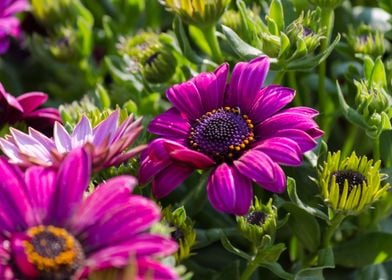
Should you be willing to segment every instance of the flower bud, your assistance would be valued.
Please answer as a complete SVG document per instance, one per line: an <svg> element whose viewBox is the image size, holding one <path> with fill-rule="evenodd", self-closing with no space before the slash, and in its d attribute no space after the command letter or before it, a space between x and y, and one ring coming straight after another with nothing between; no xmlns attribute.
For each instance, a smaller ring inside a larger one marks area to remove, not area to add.
<svg viewBox="0 0 392 280"><path fill-rule="evenodd" d="M230 2L230 0L210 0L206 1L200 0L160 0L160 3L166 7L170 11L178 15L184 22L198 26L202 27L203 26L214 25L220 18L224 12L226 8Z"/></svg>
<svg viewBox="0 0 392 280"><path fill-rule="evenodd" d="M237 223L242 235L257 246L261 246L264 235L270 235L272 240L275 234L277 222L276 223L277 215L277 209L272 203L272 199L269 200L267 204L263 204L255 197L254 202L249 211L247 215L243 216L237 216Z"/></svg>
<svg viewBox="0 0 392 280"><path fill-rule="evenodd" d="M383 33L378 30L374 30L369 26L361 24L358 28L354 29L351 25L349 28L348 33L346 36L347 41L351 49L355 54L368 55L374 58L378 57L383 55L385 51L384 44L384 37Z"/></svg>
<svg viewBox="0 0 392 280"><path fill-rule="evenodd" d="M342 0L309 0L310 3L319 6L321 8L335 9L337 7L344 1Z"/></svg>
<svg viewBox="0 0 392 280"><path fill-rule="evenodd" d="M357 215L367 207L380 198L390 188L388 183L382 184L381 181L385 178L384 174L380 173L380 169L381 161L373 162L373 160L368 160L366 156L359 157L353 152L349 157L342 159L340 150L334 154L329 153L326 161L320 169L319 178L319 182L321 190L321 194L328 207L334 211L342 212L348 215Z"/></svg>

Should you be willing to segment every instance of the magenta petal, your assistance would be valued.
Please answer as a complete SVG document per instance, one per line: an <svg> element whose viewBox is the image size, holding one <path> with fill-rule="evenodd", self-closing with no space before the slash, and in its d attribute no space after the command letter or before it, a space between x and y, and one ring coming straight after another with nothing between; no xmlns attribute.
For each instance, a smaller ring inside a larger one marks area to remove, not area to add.
<svg viewBox="0 0 392 280"><path fill-rule="evenodd" d="M227 79L229 67L226 62L216 69L214 73L201 73L189 81L193 82L197 88L202 100L203 105L206 112L224 106L223 102Z"/></svg>
<svg viewBox="0 0 392 280"><path fill-rule="evenodd" d="M281 192L285 190L286 184L285 176L280 166L272 161L271 158L262 152L257 150L250 150L240 157L238 160L234 161L234 164L237 170L243 175L259 184L264 188L272 192Z"/></svg>
<svg viewBox="0 0 392 280"><path fill-rule="evenodd" d="M179 111L183 112L187 115L189 119L194 120L200 117L205 113L203 107L202 101L199 93L195 85L192 82L188 81L183 83L175 85L168 89L166 95L169 100Z"/></svg>
<svg viewBox="0 0 392 280"><path fill-rule="evenodd" d="M226 103L232 107L239 106L243 110L247 112L250 110L264 82L268 72L269 68L269 58L266 56L263 56L256 58L247 63L241 62L235 65L230 81L226 97Z"/></svg>
<svg viewBox="0 0 392 280"><path fill-rule="evenodd" d="M298 144L293 140L287 138L279 137L274 137L263 140L259 143L258 142L257 146L253 148L261 151L270 157L274 161L281 164L292 166L298 166L302 164L302 152Z"/></svg>
<svg viewBox="0 0 392 280"><path fill-rule="evenodd" d="M152 120L149 125L148 130L152 133L171 139L175 139L180 138L186 139L189 135L190 125L188 121L182 117L180 113L177 109L173 107L167 111L159 115Z"/></svg>
<svg viewBox="0 0 392 280"><path fill-rule="evenodd" d="M22 107L19 103L15 97L6 92L4 88L0 82L0 100L4 98L8 105L9 105L18 111L23 112L23 108ZM7 41L8 43L8 40Z"/></svg>
<svg viewBox="0 0 392 280"><path fill-rule="evenodd" d="M169 153L170 156L173 160L189 164L193 167L197 169L204 169L209 167L215 164L214 160L204 154L187 148L173 141L167 141L163 144Z"/></svg>
<svg viewBox="0 0 392 280"><path fill-rule="evenodd" d="M186 166L171 164L159 173L155 177L152 183L152 191L155 197L159 199L167 195L177 187L186 179L190 176L194 169L194 168Z"/></svg>
<svg viewBox="0 0 392 280"><path fill-rule="evenodd" d="M259 93L260 97L254 103L251 110L248 114L253 123L258 123L264 120L274 114L280 110L285 106L292 101L295 95L295 91L292 89L276 85L269 85L261 90Z"/></svg>
<svg viewBox="0 0 392 280"><path fill-rule="evenodd" d="M208 197L212 205L218 210L222 212L238 215L243 215L247 213L251 203L253 192L251 181L237 171L235 168L231 167L225 163L223 163L216 168L211 174L207 186Z"/></svg>
<svg viewBox="0 0 392 280"><path fill-rule="evenodd" d="M169 154L164 145L166 140L162 139L156 139L150 143L146 150L143 151L141 157L141 163L139 171L139 180L142 185L145 184L151 180L153 176L154 176L160 172L170 164L173 163L169 156Z"/></svg>
<svg viewBox="0 0 392 280"><path fill-rule="evenodd" d="M29 226L35 226L43 223L44 220L48 214L51 198L55 190L55 183L56 173L53 169L34 166L26 170L25 177L27 192L29 195L31 203L33 219L29 218Z"/></svg>
<svg viewBox="0 0 392 280"><path fill-rule="evenodd" d="M31 112L37 108L45 102L48 98L47 94L40 92L30 92L17 97L17 100L22 107L25 114Z"/></svg>
<svg viewBox="0 0 392 280"><path fill-rule="evenodd" d="M91 160L87 153L82 149L75 149L66 156L60 166L56 180L56 190L52 198L50 210L50 214L47 218L47 222L50 224L62 226L66 220L70 217L80 204L82 200L85 189L86 190L90 180L91 170ZM63 205L66 207L59 207L59 205Z"/></svg>
<svg viewBox="0 0 392 280"><path fill-rule="evenodd" d="M145 258L143 259L139 259L137 260L138 268L138 279L136 280L148 279L151 275L151 279L158 280L175 280L180 279L173 269L166 266L156 261L151 260L149 259Z"/></svg>
<svg viewBox="0 0 392 280"><path fill-rule="evenodd" d="M312 137L305 132L301 130L291 129L285 129L277 131L274 135L277 137L281 137L288 138L294 141L298 144L300 148L302 153L309 151L316 147L317 143Z"/></svg>
<svg viewBox="0 0 392 280"><path fill-rule="evenodd" d="M31 206L30 199L25 192L26 188L22 173L18 167L10 164L4 158L0 158L0 226L3 231L17 231L21 229L25 229L27 227L27 223L31 218L32 211Z"/></svg>

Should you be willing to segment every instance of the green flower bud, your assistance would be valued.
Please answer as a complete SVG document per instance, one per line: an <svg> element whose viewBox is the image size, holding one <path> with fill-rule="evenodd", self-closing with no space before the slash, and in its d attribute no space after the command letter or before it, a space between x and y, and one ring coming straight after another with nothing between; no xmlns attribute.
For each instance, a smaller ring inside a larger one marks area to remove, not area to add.
<svg viewBox="0 0 392 280"><path fill-rule="evenodd" d="M389 183L383 184L381 182L386 176L380 173L381 160L373 163L373 160L368 160L366 156L358 157L354 152L347 158L341 159L341 152L339 151L333 154L329 153L326 161L320 169L319 178L319 183L321 190L321 194L325 202L331 210L349 215L357 215L367 207L384 195L389 188Z"/></svg>
<svg viewBox="0 0 392 280"><path fill-rule="evenodd" d="M354 83L357 88L357 94L355 100L357 107L357 111L366 118L375 113L388 112L390 111L390 106L389 97L384 88L377 85L369 85L369 83L365 81L354 81Z"/></svg>
<svg viewBox="0 0 392 280"><path fill-rule="evenodd" d="M179 249L175 255L176 260L179 262L189 257L192 246L196 243L196 233L193 227L193 223L187 215L184 207L180 207L173 211L171 207L167 207L162 210L163 221L167 223L172 229L171 234L172 238L177 241L179 245Z"/></svg>
<svg viewBox="0 0 392 280"><path fill-rule="evenodd" d="M378 57L383 55L385 51L384 44L384 35L381 31L372 29L370 26L361 24L359 27L355 29L351 26L349 28L348 33L346 36L347 41L351 49L355 54L368 55L374 58Z"/></svg>
<svg viewBox="0 0 392 280"><path fill-rule="evenodd" d="M140 71L144 77L148 82L155 83L160 83L168 81L172 77L176 70L177 62L172 49L169 45L163 42L158 34L145 32L131 38L123 40L120 44L119 49L120 53L127 55L134 63L131 68L131 71Z"/></svg>
<svg viewBox="0 0 392 280"><path fill-rule="evenodd" d="M309 0L310 3L318 6L322 8L334 9L339 6L340 6L343 1L344 0Z"/></svg>
<svg viewBox="0 0 392 280"><path fill-rule="evenodd" d="M166 7L170 11L178 15L184 22L198 26L203 26L214 25L220 18L224 12L226 8L230 2L230 0L160 0L160 3Z"/></svg>
<svg viewBox="0 0 392 280"><path fill-rule="evenodd" d="M263 204L255 197L254 203L251 207L247 215L243 216L237 216L237 223L242 235L250 241L257 246L261 245L263 241L263 236L268 235L273 239L275 234L277 223L277 209L272 203L272 199L269 200L267 204Z"/></svg>

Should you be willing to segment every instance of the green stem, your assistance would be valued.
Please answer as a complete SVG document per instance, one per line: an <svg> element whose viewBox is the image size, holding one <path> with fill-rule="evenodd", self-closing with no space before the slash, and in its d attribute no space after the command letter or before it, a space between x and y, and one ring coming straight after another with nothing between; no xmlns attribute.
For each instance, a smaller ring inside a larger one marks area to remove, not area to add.
<svg viewBox="0 0 392 280"><path fill-rule="evenodd" d="M296 90L296 93L294 101L294 105L297 106L303 105L303 102L301 97L301 93L299 92L298 91L298 86L295 73L294 71L289 71L288 74L289 83L290 87Z"/></svg>
<svg viewBox="0 0 392 280"><path fill-rule="evenodd" d="M358 129L356 125L351 125L347 134L345 137L344 145L342 151L342 158L343 158L349 155L349 154L352 150L357 137Z"/></svg>
<svg viewBox="0 0 392 280"><path fill-rule="evenodd" d="M321 128L324 129L326 138L328 136L332 119L330 115L333 111L333 107L330 99L327 93L325 88L326 82L326 74L327 70L326 59L319 66L319 83L318 88L319 108L321 112L322 117L320 121ZM321 20L320 25L326 27L326 38L321 43L320 53L327 49L330 42L334 21L334 9L324 8L321 14Z"/></svg>
<svg viewBox="0 0 392 280"><path fill-rule="evenodd" d="M374 139L373 144L373 158L376 162L377 161L380 159L380 142L379 138L375 138L377 139Z"/></svg>
<svg viewBox="0 0 392 280"><path fill-rule="evenodd" d="M273 84L281 84L282 81L285 73L285 71L278 71L280 72L276 72L273 82Z"/></svg>
<svg viewBox="0 0 392 280"><path fill-rule="evenodd" d="M331 239L333 235L344 219L345 217L345 215L341 213L337 213L333 218L330 223L330 224L325 232L323 242L323 247L326 248L330 246Z"/></svg>
<svg viewBox="0 0 392 280"><path fill-rule="evenodd" d="M258 252L256 252L252 260L248 262L248 263L245 269L241 275L240 280L247 280L251 277L254 272L259 266L259 265L255 260L257 253Z"/></svg>
<svg viewBox="0 0 392 280"><path fill-rule="evenodd" d="M210 25L202 28L201 27L202 32L203 30L204 36L210 48L212 53L212 57L215 62L219 63L223 62L223 57L216 34L216 29L215 25Z"/></svg>

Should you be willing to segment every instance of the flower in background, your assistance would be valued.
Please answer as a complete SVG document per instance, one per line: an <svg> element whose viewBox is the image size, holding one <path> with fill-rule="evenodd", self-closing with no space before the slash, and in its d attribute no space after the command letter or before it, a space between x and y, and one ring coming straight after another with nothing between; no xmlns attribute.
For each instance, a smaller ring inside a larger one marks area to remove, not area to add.
<svg viewBox="0 0 392 280"><path fill-rule="evenodd" d="M269 69L269 59L265 55L247 63L243 62L237 64L234 68L229 85L226 85L229 67L225 63L212 73L202 73L187 82L175 85L167 91L167 97L174 107L155 118L149 125L149 131L162 137L151 142L143 153L139 176L142 184L152 180L152 191L156 197L161 198L167 195L178 186L196 169L212 169L207 186L208 197L213 206L220 211L240 215L247 213L253 196L252 182L256 182L266 189L273 192L283 192L286 187L286 177L280 165L298 166L302 164L302 154L316 147L316 141L323 133L313 119L319 113L311 108L301 107L282 109L294 98L295 90L272 84L261 89Z"/></svg>
<svg viewBox="0 0 392 280"><path fill-rule="evenodd" d="M84 115L75 127L71 135L69 134L61 123L56 122L54 127L53 138L49 138L34 129L30 128L28 134L12 128L10 129L11 135L7 135L4 139L0 139L0 147L4 153L8 156L10 162L25 167L33 165L52 166L58 166L66 155L73 150L83 146L91 154L94 171L111 166L116 166L128 160L143 150L145 146L141 145L127 151L124 151L133 144L142 130L141 122L141 118L134 120L133 116L129 116L126 120L119 125L119 111L117 110L110 114L106 119L99 123L96 127L92 128L91 122Z"/></svg>
<svg viewBox="0 0 392 280"><path fill-rule="evenodd" d="M92 194L83 200L84 193L89 183L91 172L90 156L82 149L78 149L69 154L57 170L36 166L27 169L24 174L15 166L0 158L0 187L1 209L0 228L2 239L1 246L0 279L84 279L93 271L116 267L120 268L128 265L130 261L137 267L137 279L145 279L145 276L154 276L148 279L178 279L171 269L160 264L156 258L169 255L177 249L177 244L165 236L149 233L147 230L160 219L160 211L157 205L148 199L130 193L138 182L131 176L116 177L98 186Z"/></svg>
<svg viewBox="0 0 392 280"><path fill-rule="evenodd" d="M23 122L28 126L32 127L48 135L52 134L53 127L55 122L61 122L61 119L58 110L54 108L37 108L46 102L48 98L47 94L40 92L29 92L15 98L5 90L0 82L0 128L3 128L6 124L12 125L18 122Z"/></svg>
<svg viewBox="0 0 392 280"><path fill-rule="evenodd" d="M21 29L20 28L20 23L18 19L15 15L16 13L24 11L29 8L29 4L27 0L2 0L0 3L0 54L4 54L8 50L9 46L9 37L19 37Z"/></svg>
<svg viewBox="0 0 392 280"><path fill-rule="evenodd" d="M332 154L328 154L327 160L321 168L320 176L320 181L321 193L324 200L332 209L349 214L357 214L384 195L389 188L388 183L382 185L381 182L385 178L385 174L380 174L380 169L381 161L373 162L373 160L368 160L366 156L359 157L353 152L350 157L342 159L340 151Z"/></svg>

